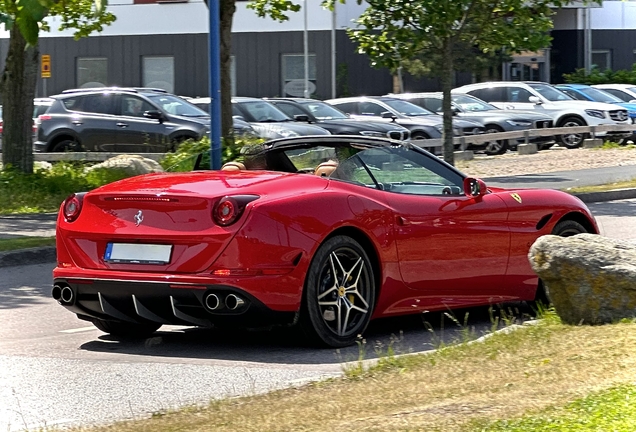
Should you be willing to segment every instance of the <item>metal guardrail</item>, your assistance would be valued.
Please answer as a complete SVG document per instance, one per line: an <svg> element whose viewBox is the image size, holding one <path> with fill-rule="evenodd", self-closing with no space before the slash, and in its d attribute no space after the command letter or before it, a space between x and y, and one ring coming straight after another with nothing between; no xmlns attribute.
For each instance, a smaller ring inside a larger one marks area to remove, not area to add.
<svg viewBox="0 0 636 432"><path fill-rule="evenodd" d="M523 131L505 132L454 137L453 141L455 145L460 145L463 150L470 144L482 144L493 140L510 139L524 139L527 144L532 138L556 136L575 133L589 133L592 138L595 138L597 133L602 132L636 132L636 124L624 124L620 125L606 125L532 129ZM165 153L143 153L129 152L125 153L105 152L66 152L62 153L34 153L34 160L51 162L56 161L77 161L100 162L122 154L136 154L157 161L164 157ZM431 148L440 148L444 145L442 139L427 139L422 147Z"/></svg>

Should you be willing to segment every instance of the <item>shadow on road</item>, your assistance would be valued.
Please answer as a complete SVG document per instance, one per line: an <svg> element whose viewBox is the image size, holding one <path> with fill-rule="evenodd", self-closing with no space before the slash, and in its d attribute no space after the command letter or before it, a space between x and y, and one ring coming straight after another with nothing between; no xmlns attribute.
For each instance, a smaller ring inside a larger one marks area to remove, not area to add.
<svg viewBox="0 0 636 432"><path fill-rule="evenodd" d="M532 318L532 312L525 303L517 303L491 309L486 307L457 310L450 313L439 312L374 320L365 333L365 339L352 346L340 349L314 347L309 345L295 328L278 328L267 330L227 330L188 328L177 331L157 331L153 337L142 340L121 340L107 334L82 345L81 350L149 356L253 362L283 364L337 364L385 356L389 347L395 354L416 353L429 351L442 346L474 339L509 324L522 322Z"/></svg>

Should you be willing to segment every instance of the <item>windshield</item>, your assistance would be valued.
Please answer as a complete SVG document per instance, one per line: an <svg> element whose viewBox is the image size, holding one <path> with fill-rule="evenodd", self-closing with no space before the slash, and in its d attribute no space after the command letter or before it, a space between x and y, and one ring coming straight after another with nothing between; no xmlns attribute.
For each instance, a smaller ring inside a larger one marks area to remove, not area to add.
<svg viewBox="0 0 636 432"><path fill-rule="evenodd" d="M164 94L157 94L155 95L148 95L148 98L166 112L170 114L187 117L208 117L209 114L196 106L176 96Z"/></svg>
<svg viewBox="0 0 636 432"><path fill-rule="evenodd" d="M414 116L435 115L434 113L426 109L407 101L395 99L383 99L382 102L389 106L394 110L403 115L410 116Z"/></svg>
<svg viewBox="0 0 636 432"><path fill-rule="evenodd" d="M460 107L461 111L472 112L477 112L486 111L497 110L498 108L483 101L474 97L461 94L463 95L451 95L451 99L454 104Z"/></svg>
<svg viewBox="0 0 636 432"><path fill-rule="evenodd" d="M281 122L292 121L287 115L272 104L264 101L244 101L237 104L248 114L246 120L252 122Z"/></svg>
<svg viewBox="0 0 636 432"><path fill-rule="evenodd" d="M312 102L303 102L302 105L310 111L316 118L320 120L341 119L348 119L347 115L343 112L332 106L326 103L322 102L310 101Z"/></svg>
<svg viewBox="0 0 636 432"><path fill-rule="evenodd" d="M529 84L529 86L537 92L544 98L549 101L570 101L574 99L552 86L544 84Z"/></svg>
<svg viewBox="0 0 636 432"><path fill-rule="evenodd" d="M593 100L597 102L614 103L623 103L624 101L617 97L611 94L601 90L591 87L577 89L588 96Z"/></svg>

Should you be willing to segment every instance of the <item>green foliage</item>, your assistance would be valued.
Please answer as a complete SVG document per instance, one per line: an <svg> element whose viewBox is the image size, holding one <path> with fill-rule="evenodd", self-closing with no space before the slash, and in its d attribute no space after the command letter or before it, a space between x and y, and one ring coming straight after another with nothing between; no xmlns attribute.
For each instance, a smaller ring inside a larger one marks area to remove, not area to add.
<svg viewBox="0 0 636 432"><path fill-rule="evenodd" d="M487 424L474 421L469 430L489 431L494 432L500 431L511 432L541 432L545 431L556 432L612 431L636 431L636 405L634 401L636 397L636 385L621 385L577 400L563 407L552 407L535 414L512 420L502 420Z"/></svg>
<svg viewBox="0 0 636 432"><path fill-rule="evenodd" d="M591 69L589 74L582 68L570 74L563 74L563 77L566 83L570 83L585 84L589 85L610 83L631 84L636 85L636 63L632 65L631 70L625 70L625 69L614 71L610 69L601 71L596 66Z"/></svg>
<svg viewBox="0 0 636 432"><path fill-rule="evenodd" d="M160 162L161 166L167 171L189 171L193 169L195 161L199 154L203 155L199 166L202 169L210 169L210 155L211 147L209 137L205 137L199 141L188 140L180 145L176 152L167 154ZM264 140L260 138L246 138L242 137L234 140L233 144L227 144L222 146L221 164L231 161L244 161L245 153L252 147L260 148L260 145ZM228 140L227 143L232 142Z"/></svg>
<svg viewBox="0 0 636 432"><path fill-rule="evenodd" d="M276 21L283 22L289 19L286 12L297 12L301 9L300 5L296 4L289 0L254 0L248 4L247 7L254 10L259 17L264 17L268 16Z"/></svg>

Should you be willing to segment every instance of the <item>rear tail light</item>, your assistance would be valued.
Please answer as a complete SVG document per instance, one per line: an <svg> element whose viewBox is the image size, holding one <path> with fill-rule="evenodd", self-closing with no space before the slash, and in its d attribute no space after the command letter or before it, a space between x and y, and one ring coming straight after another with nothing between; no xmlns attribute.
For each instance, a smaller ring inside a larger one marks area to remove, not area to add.
<svg viewBox="0 0 636 432"><path fill-rule="evenodd" d="M234 196L226 196L222 198L214 205L212 213L213 220L217 225L225 227L230 225L237 221L243 213L247 204L259 198L257 195L238 195Z"/></svg>
<svg viewBox="0 0 636 432"><path fill-rule="evenodd" d="M67 222L73 222L78 218L82 208L84 193L71 194L64 202L62 209L65 218Z"/></svg>

